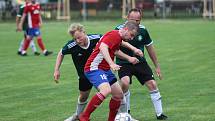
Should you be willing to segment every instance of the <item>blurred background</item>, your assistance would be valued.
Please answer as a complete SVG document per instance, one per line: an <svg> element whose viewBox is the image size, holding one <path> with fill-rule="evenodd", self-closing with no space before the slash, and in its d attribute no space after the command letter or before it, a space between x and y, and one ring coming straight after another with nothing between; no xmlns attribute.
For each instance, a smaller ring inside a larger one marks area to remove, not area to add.
<svg viewBox="0 0 215 121"><path fill-rule="evenodd" d="M41 3L42 9L42 13L43 19L50 20L62 19L71 20L79 20L102 19L115 19L120 17L124 17L128 9L135 7L139 8L144 11L144 18L163 18L161 19L170 18L206 18L213 19L215 15L215 0L37 0ZM19 7L18 8L19 4L23 3L23 0L0 0L0 21L14 20Z"/></svg>

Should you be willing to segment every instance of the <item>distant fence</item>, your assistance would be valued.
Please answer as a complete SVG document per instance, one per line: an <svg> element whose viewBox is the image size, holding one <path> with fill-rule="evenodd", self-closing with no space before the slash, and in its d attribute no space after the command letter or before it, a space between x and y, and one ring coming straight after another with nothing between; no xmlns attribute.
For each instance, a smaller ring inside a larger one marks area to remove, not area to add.
<svg viewBox="0 0 215 121"><path fill-rule="evenodd" d="M200 18L202 17L203 9L203 3L201 0L197 1L191 1L175 2L167 1L163 3L158 3L153 0L136 0L136 7L142 9L144 14L144 18L187 18L187 17L191 18L195 17L196 18ZM98 0L98 2L96 3L87 3L87 19L112 19L121 18L122 4L122 0ZM15 19L16 14L18 10L18 5L13 5L0 0L0 20L3 21L11 20ZM57 0L52 0L55 2L50 2L41 4L42 9L42 13L43 19L51 20L55 20L57 16ZM77 0L70 0L71 19L73 20L77 20L82 19L82 3L81 3ZM9 1L11 0L6 0ZM6 6L4 5L7 4Z"/></svg>

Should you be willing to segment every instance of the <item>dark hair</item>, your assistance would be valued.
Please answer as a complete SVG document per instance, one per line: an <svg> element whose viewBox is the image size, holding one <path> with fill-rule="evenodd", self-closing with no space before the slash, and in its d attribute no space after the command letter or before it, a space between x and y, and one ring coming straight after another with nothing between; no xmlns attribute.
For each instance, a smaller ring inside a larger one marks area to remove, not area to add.
<svg viewBox="0 0 215 121"><path fill-rule="evenodd" d="M142 17L142 11L140 9L136 8L133 8L128 11L128 15L132 12L139 12Z"/></svg>

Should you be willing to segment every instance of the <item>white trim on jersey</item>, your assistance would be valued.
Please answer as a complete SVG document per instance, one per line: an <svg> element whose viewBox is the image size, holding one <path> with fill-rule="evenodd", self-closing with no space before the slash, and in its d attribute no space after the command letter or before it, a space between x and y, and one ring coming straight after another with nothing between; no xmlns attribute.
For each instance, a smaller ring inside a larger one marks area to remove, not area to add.
<svg viewBox="0 0 215 121"><path fill-rule="evenodd" d="M143 28L145 29L147 28L143 25L139 25L139 28Z"/></svg>
<svg viewBox="0 0 215 121"><path fill-rule="evenodd" d="M90 35L88 36L90 40L95 39L101 38L100 37L100 35Z"/></svg>
<svg viewBox="0 0 215 121"><path fill-rule="evenodd" d="M153 40L152 42L144 46L149 46L153 44Z"/></svg>
<svg viewBox="0 0 215 121"><path fill-rule="evenodd" d="M29 28L33 28L32 23L32 18L30 12L27 13L28 21L28 26Z"/></svg>
<svg viewBox="0 0 215 121"><path fill-rule="evenodd" d="M77 45L77 43L75 41L71 43L66 46L69 48L69 49Z"/></svg>
<svg viewBox="0 0 215 121"><path fill-rule="evenodd" d="M90 71L97 70L98 70L98 67L100 63L101 63L104 58L103 54L102 54L100 51L91 63L90 66Z"/></svg>
<svg viewBox="0 0 215 121"><path fill-rule="evenodd" d="M90 40L88 36L87 37L88 45L85 47L79 46L83 49L88 49L90 45Z"/></svg>

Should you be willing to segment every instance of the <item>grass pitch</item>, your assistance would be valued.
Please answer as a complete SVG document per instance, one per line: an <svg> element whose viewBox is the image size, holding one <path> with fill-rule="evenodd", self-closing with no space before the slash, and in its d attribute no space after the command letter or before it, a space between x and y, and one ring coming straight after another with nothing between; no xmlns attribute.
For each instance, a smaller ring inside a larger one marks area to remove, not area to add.
<svg viewBox="0 0 215 121"><path fill-rule="evenodd" d="M54 51L54 55L48 57L40 56L34 56L29 48L27 57L21 57L16 54L20 40L22 39L22 33L15 33L15 23L0 23L0 112L0 121L62 121L73 113L76 107L78 92L78 82L76 72L69 55L65 57L61 69L61 78L59 84L55 84L53 80L53 72L57 53L60 49L71 37L66 33L69 23L63 22L45 22L42 29L42 36L47 49ZM170 121L215 121L215 85L214 80L215 68L215 22L204 20L146 20L142 22L147 27L154 42L161 67L163 76L163 81L156 78L162 97L164 113L169 116ZM132 94L131 99L131 106L132 116L142 121L155 121L155 113L146 86L142 87L134 78L134 82L130 89ZM117 20L115 21L101 21L85 22L81 24L86 25L86 29L88 33L104 33L112 29L117 25L123 21ZM108 98L92 115L92 121L103 121L107 120L108 112ZM96 93L94 88L92 94ZM152 63L149 61L152 66L153 67Z"/></svg>

